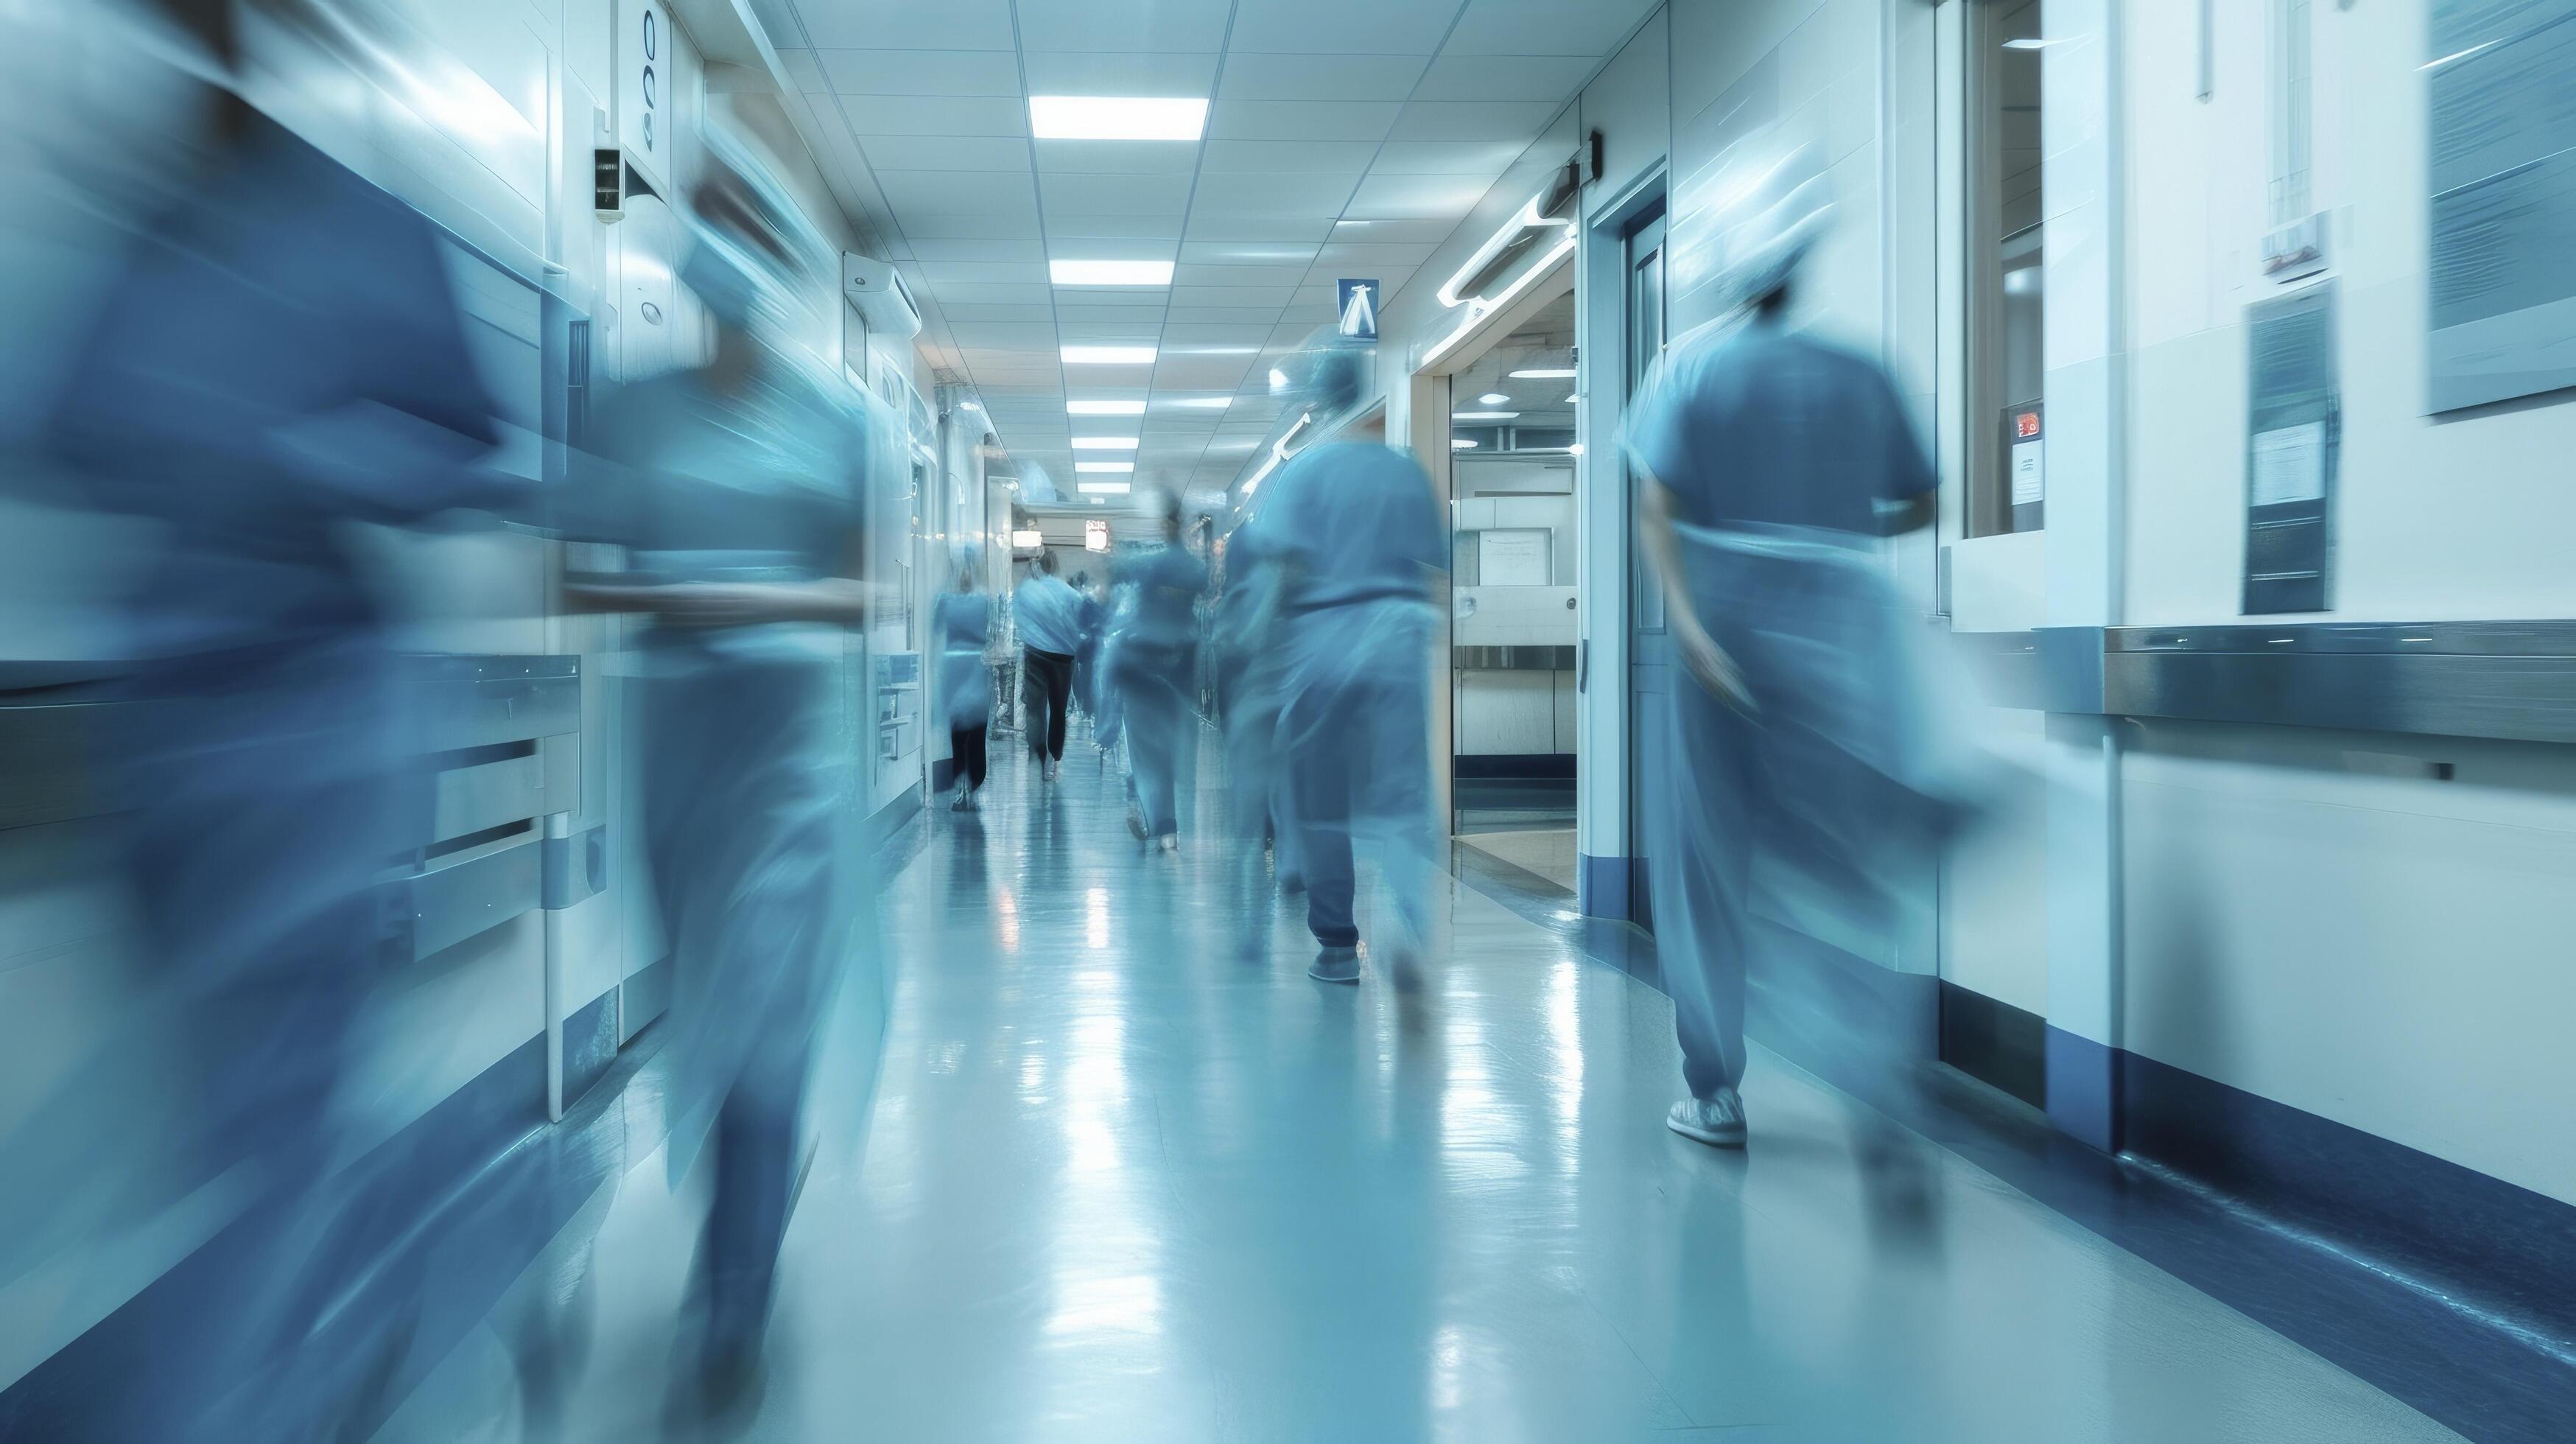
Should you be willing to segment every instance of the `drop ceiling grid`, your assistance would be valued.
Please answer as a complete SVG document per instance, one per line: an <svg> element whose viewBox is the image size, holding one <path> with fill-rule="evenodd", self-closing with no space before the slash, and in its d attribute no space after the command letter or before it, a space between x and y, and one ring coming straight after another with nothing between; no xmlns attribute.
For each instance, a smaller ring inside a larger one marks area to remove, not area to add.
<svg viewBox="0 0 2576 1444"><path fill-rule="evenodd" d="M1279 409L1266 394L1269 362L1333 316L1337 279L1367 275L1395 295L1559 109L1634 29L1656 0L941 0L758 0L804 108L830 136L825 162L837 199L857 204L926 303L926 350L983 396L996 433L1016 458L1071 483L1073 435L1139 435L1136 481L1178 487L1234 477ZM1025 100L1030 93L1208 95L1209 123L1197 143L1039 141L1030 134ZM1175 259L1174 285L1149 289L1052 287L1049 259ZM1063 367L1065 344L1157 345L1153 367ZM1064 398L1087 393L1151 398L1143 417L1068 418ZM1224 410L1167 403L1232 394Z"/></svg>

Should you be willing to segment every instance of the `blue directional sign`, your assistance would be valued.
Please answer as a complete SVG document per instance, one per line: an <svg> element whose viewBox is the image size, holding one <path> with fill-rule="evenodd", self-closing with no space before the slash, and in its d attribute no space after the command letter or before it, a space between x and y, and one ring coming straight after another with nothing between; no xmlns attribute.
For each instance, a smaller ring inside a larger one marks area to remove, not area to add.
<svg viewBox="0 0 2576 1444"><path fill-rule="evenodd" d="M1347 338L1376 341L1378 333L1377 311L1380 299L1380 283L1374 279L1340 279L1338 284L1339 333Z"/></svg>

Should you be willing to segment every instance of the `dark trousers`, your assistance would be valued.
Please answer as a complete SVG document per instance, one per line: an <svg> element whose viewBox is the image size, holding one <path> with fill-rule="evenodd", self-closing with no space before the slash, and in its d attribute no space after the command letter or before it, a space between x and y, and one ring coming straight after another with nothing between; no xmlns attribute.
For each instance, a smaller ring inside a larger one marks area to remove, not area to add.
<svg viewBox="0 0 2576 1444"><path fill-rule="evenodd" d="M987 772L987 724L979 723L970 728L951 730L952 760L956 775L964 778L970 792L977 790L984 784Z"/></svg>
<svg viewBox="0 0 2576 1444"><path fill-rule="evenodd" d="M1033 747L1048 759L1062 759L1071 689L1073 659L1071 655L1032 648L1025 649L1026 692L1029 709L1027 729Z"/></svg>

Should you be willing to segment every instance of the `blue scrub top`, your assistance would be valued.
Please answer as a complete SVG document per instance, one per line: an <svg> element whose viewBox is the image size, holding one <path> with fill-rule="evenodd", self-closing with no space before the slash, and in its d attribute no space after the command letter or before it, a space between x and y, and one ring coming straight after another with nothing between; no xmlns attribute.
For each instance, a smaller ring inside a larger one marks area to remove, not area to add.
<svg viewBox="0 0 2576 1444"><path fill-rule="evenodd" d="M1739 326L1708 325L1678 341L1628 424L1626 444L1632 457L1675 496L1681 521L1721 529L1752 523L1877 533L1876 501L1901 502L1934 489L1934 477L1883 367L1859 353L1760 320Z"/></svg>
<svg viewBox="0 0 2576 1444"><path fill-rule="evenodd" d="M1025 648L1070 656L1079 650L1082 638L1082 600L1079 593L1059 578L1039 572L1021 580L1014 593L1014 607L1020 639Z"/></svg>
<svg viewBox="0 0 2576 1444"><path fill-rule="evenodd" d="M943 650L981 653L990 639L991 600L979 593L944 593L934 601L933 628Z"/></svg>
<svg viewBox="0 0 2576 1444"><path fill-rule="evenodd" d="M1293 458L1270 483L1273 490L1248 528L1259 551L1287 562L1282 605L1294 611L1383 599L1424 600L1430 573L1446 567L1440 513L1425 472L1410 456L1379 444L1336 441L1311 447Z"/></svg>
<svg viewBox="0 0 2576 1444"><path fill-rule="evenodd" d="M1145 550L1113 566L1113 576L1136 587L1137 607L1126 634L1129 639L1149 646L1178 647L1194 644L1197 634L1196 604L1206 591L1209 574L1206 564L1183 546L1167 544Z"/></svg>

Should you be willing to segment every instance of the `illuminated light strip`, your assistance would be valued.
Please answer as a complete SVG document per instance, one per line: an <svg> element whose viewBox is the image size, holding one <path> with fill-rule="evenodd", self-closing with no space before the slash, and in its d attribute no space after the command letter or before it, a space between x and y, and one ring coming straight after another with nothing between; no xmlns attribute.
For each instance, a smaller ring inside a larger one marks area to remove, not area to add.
<svg viewBox="0 0 2576 1444"><path fill-rule="evenodd" d="M1271 455L1244 485L1243 494L1248 500L1265 477L1289 456L1288 443L1315 418L1310 409L1303 414L1271 448Z"/></svg>
<svg viewBox="0 0 2576 1444"><path fill-rule="evenodd" d="M1572 231L1572 219L1559 220L1542 215L1538 207L1544 195L1534 195L1512 219L1494 233L1435 293L1445 307L1454 308L1471 298L1460 298L1455 289L1488 264L1522 231L1548 226L1556 226Z"/></svg>
<svg viewBox="0 0 2576 1444"><path fill-rule="evenodd" d="M1429 365L1460 342L1486 318L1505 306L1519 293L1575 248L1578 236L1570 229L1558 244L1526 270L1497 296L1489 300L1471 297L1466 318L1458 328L1419 357L1417 367Z"/></svg>

